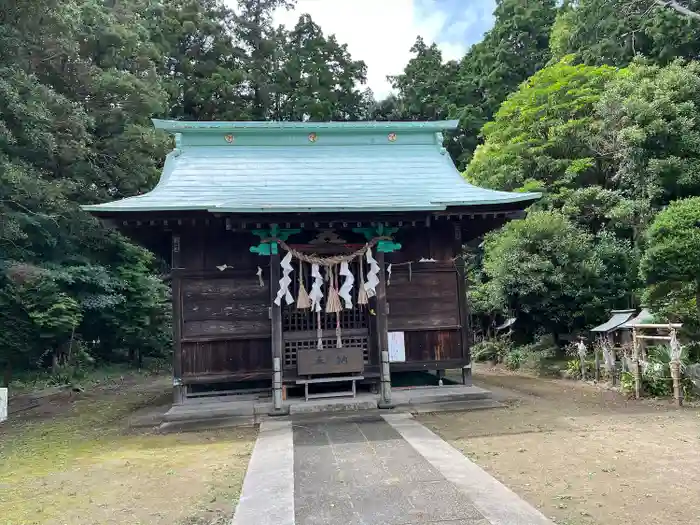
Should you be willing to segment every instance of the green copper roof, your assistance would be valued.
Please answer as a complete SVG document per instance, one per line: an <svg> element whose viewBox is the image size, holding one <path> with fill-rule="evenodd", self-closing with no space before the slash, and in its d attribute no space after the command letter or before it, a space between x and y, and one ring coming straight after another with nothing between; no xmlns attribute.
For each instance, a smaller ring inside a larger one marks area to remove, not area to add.
<svg viewBox="0 0 700 525"><path fill-rule="evenodd" d="M452 206L471 206L512 203L535 200L539 194L502 192L480 188L466 183L442 146L441 130L456 129L457 121L425 122L192 122L153 120L157 128L176 133L176 149L168 154L160 181L153 190L145 194L103 204L84 206L85 210L103 213L192 210L251 213L257 212L416 211L440 211Z"/></svg>

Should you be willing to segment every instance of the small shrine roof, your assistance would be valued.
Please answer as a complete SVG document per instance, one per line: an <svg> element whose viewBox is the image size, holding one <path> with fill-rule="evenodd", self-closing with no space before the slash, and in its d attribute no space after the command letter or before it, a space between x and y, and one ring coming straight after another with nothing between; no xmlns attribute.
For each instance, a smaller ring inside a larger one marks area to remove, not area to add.
<svg viewBox="0 0 700 525"><path fill-rule="evenodd" d="M615 330L623 325L635 314L635 310L614 310L610 313L612 314L610 319L604 323L596 327L591 329L591 332L597 332L606 333Z"/></svg>
<svg viewBox="0 0 700 525"><path fill-rule="evenodd" d="M176 148L167 157L159 183L149 193L101 204L82 206L85 210L97 213L203 210L213 212L249 213L379 212L402 211L440 211L452 207L465 207L519 203L521 208L538 198L539 194L496 191L471 185L463 178L442 146L442 131L455 129L458 121L404 122L194 122L153 120L156 128L175 134Z"/></svg>
<svg viewBox="0 0 700 525"><path fill-rule="evenodd" d="M639 314L632 318L628 321L621 327L626 328L632 328L638 325L643 324L654 323L655 319L654 315L647 308L643 308Z"/></svg>

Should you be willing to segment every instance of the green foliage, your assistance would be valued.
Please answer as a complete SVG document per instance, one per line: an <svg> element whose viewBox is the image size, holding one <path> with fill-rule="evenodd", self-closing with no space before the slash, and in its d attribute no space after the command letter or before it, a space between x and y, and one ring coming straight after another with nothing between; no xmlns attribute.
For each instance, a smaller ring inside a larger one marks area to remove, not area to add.
<svg viewBox="0 0 700 525"><path fill-rule="evenodd" d="M392 78L392 83L398 91L398 112L394 105L386 108L406 120L431 119L448 117L460 119L460 131L446 139L446 147L460 168L466 165L478 143L479 129L494 115L502 101L522 82L544 65L549 60L549 32L555 16L555 3L550 0L498 0L496 6L494 27L485 34L483 41L473 45L461 61L443 63L440 51L435 44L428 45L419 37L411 51L416 55L408 62L403 74Z"/></svg>
<svg viewBox="0 0 700 525"><path fill-rule="evenodd" d="M554 192L563 187L574 188L601 183L599 159L590 141L596 122L592 112L608 84L617 74L615 69L608 67L575 66L565 60L549 66L539 71L508 98L502 105L491 122L484 127L485 143L478 147L466 173L467 178L476 184L497 189L515 190L534 180L549 192Z"/></svg>
<svg viewBox="0 0 700 525"><path fill-rule="evenodd" d="M581 366L581 362L579 358L567 361L566 372L566 377L573 379L582 379ZM595 366L595 361L588 359L584 360L584 365L587 379L592 379L594 374Z"/></svg>
<svg viewBox="0 0 700 525"><path fill-rule="evenodd" d="M524 351L520 348L515 348L506 354L504 359L504 363L507 369L512 370L518 370L526 360L526 355Z"/></svg>
<svg viewBox="0 0 700 525"><path fill-rule="evenodd" d="M631 197L649 202L652 207L664 206L672 200L700 194L700 125L696 117L700 108L700 63L675 61L665 67L640 64L634 64L609 85L596 110L601 120L600 150L615 160L613 181Z"/></svg>
<svg viewBox="0 0 700 525"><path fill-rule="evenodd" d="M567 361L566 372L568 378L575 379L582 379L581 368L581 363L580 359L572 359Z"/></svg>
<svg viewBox="0 0 700 525"><path fill-rule="evenodd" d="M99 354L93 341L110 338L131 349L148 348L163 356L169 351L167 315L169 308L162 300L164 285L153 283L153 257L139 249L147 264L121 263L120 254L135 248L118 235L106 232L98 223L78 208L79 203L132 195L152 187L159 175L159 164L169 146L169 139L154 132L149 118L166 110L167 94L155 69L160 61L140 9L146 4L136 0L111 7L99 2L60 2L33 0L6 10L0 25L0 216L0 331L0 361L20 370L52 365L54 371L87 365L96 357L114 360L121 352L114 343ZM149 345L143 330L129 340L124 333L144 318L140 301L157 302L149 331L158 333L158 343Z"/></svg>
<svg viewBox="0 0 700 525"><path fill-rule="evenodd" d="M670 347L667 345L651 346L648 350L648 363L642 374L642 390L645 394L656 397L668 397L673 395L673 382L670 372ZM635 391L635 384L634 375L629 372L622 372L620 385L622 392L632 395ZM681 378L681 388L686 399L694 396L694 386L690 377L684 374ZM681 356L681 367L684 371L689 363L688 354L684 349Z"/></svg>
<svg viewBox="0 0 700 525"><path fill-rule="evenodd" d="M549 333L566 333L583 328L602 315L613 304L624 297L624 291L617 288L618 283L626 281L630 265L627 261L628 250L614 242L595 242L595 237L572 224L558 212L531 212L525 220L507 224L501 231L487 235L484 248L484 271L483 294L495 309L499 304L506 310L518 312L519 321L524 330L539 328Z"/></svg>
<svg viewBox="0 0 700 525"><path fill-rule="evenodd" d="M559 348L552 334L544 334L537 337L533 343L524 345L520 347L524 357L520 368L525 368L541 376L559 376L559 364L555 361Z"/></svg>
<svg viewBox="0 0 700 525"><path fill-rule="evenodd" d="M282 35L280 45L283 64L275 84L278 90L275 96L271 118L275 120L302 120L306 119L318 121L337 120L358 120L364 117L366 110L363 106L363 95L355 86L366 81L366 66L364 62L352 60L345 44L339 44L334 35L325 37L320 27L314 23L309 15L302 15L297 24L291 32Z"/></svg>
<svg viewBox="0 0 700 525"><path fill-rule="evenodd" d="M635 382L634 375L630 372L622 372L620 379L620 387L622 392L626 394L631 394L635 393Z"/></svg>
<svg viewBox="0 0 700 525"><path fill-rule="evenodd" d="M669 314L675 313L675 317L685 321L697 332L700 320L700 251L700 196L673 202L655 217L647 233L647 241L648 247L641 260L641 274L647 285L645 297L649 304Z"/></svg>
<svg viewBox="0 0 700 525"><path fill-rule="evenodd" d="M661 365L668 369L668 373L670 374L670 369L669 367L672 359L671 354L671 349L670 345L664 344L662 345L658 345L652 346L647 349L648 357L649 362L656 365ZM684 346L681 350L680 358L680 367L682 373L690 363L689 364L688 351Z"/></svg>
<svg viewBox="0 0 700 525"><path fill-rule="evenodd" d="M471 351L472 359L477 362L484 361L502 362L512 349L512 343L506 338L495 338L484 340L472 346Z"/></svg>
<svg viewBox="0 0 700 525"><path fill-rule="evenodd" d="M641 262L641 277L648 286L643 299L665 317L684 320L691 334L699 330L697 270L690 262L682 271L674 262L699 250L693 243L695 216L691 213L686 226L678 228L677 240L668 225L658 230L667 233L643 235L657 211L677 199L700 194L700 136L697 123L700 64L675 61L663 67L638 62L620 71L606 66L571 65L570 57L541 69L502 105L493 122L484 126L485 143L479 147L465 174L474 183L499 189L544 191L544 197L534 208L558 210L576 230L594 235L577 241L595 254L590 263L599 270L578 273L568 281L573 285L566 298L579 289L577 300L563 299L550 273L556 265L545 266L540 258L528 259L517 278L503 273L503 283L489 275L512 264L501 257L509 256L518 259L513 252L492 252L500 244L486 242L483 275L476 275L475 308L486 314L501 304L499 311L512 307L536 326L553 327L558 322L555 304L578 311L563 325L567 330L602 320L609 308L629 306L642 292L637 277ZM541 237L538 241L565 253L572 247L553 238ZM562 266L560 277L573 270ZM531 258L531 249L520 254ZM537 320L530 315L539 310Z"/></svg>
<svg viewBox="0 0 700 525"><path fill-rule="evenodd" d="M589 64L627 65L636 55L641 54L661 64L666 64L677 57L696 58L700 49L700 21L681 15L675 11L639 0L577 0L568 4L555 25L556 33L552 35L552 51L555 57L574 52L577 60ZM691 9L700 10L700 2L690 0L683 3Z"/></svg>

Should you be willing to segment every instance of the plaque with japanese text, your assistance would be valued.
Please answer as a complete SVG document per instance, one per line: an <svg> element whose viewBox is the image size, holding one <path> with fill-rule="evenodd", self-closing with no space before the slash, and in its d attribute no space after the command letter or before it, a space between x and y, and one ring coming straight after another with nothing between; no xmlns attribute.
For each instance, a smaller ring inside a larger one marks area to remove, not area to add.
<svg viewBox="0 0 700 525"><path fill-rule="evenodd" d="M315 375L353 373L361 373L364 368L363 350L360 348L329 348L321 350L315 349L297 351L297 371L299 375Z"/></svg>

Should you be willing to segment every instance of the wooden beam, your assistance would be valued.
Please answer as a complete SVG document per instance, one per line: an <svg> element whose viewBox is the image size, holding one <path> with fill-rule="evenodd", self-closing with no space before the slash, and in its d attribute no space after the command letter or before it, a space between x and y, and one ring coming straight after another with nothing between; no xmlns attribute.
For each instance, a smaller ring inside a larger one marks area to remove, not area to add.
<svg viewBox="0 0 700 525"><path fill-rule="evenodd" d="M182 307L181 278L175 274L172 279L172 290L171 290L173 310L173 317L172 321L173 331L173 343L174 347L173 358L173 400L174 404L180 404L184 402L187 387L182 384L182 358L181 335ZM181 264L181 252L180 235L177 233L172 233L172 241L171 268L179 268Z"/></svg>
<svg viewBox="0 0 700 525"><path fill-rule="evenodd" d="M470 354L470 337L469 316L467 296L467 277L466 266L463 258L460 257L455 260L455 266L457 270L457 282L458 304L460 323L460 333L461 353L464 360L469 364L471 363ZM457 257L461 252L462 248L461 223L454 223L455 237L455 245L454 256ZM463 384L467 385L471 385L471 369L463 367L461 371Z"/></svg>
<svg viewBox="0 0 700 525"><path fill-rule="evenodd" d="M634 324L634 328L638 329L640 328L645 329L649 328L650 329L678 329L683 327L682 323L672 323L670 324Z"/></svg>
<svg viewBox="0 0 700 525"><path fill-rule="evenodd" d="M272 359L274 364L275 357L279 359L282 364L283 345L282 324L282 317L281 306L277 306L274 302L277 294L277 289L281 271L279 250L275 253L270 255L270 281L269 285L270 289L271 321L271 331ZM273 383L274 388L274 377L272 377Z"/></svg>
<svg viewBox="0 0 700 525"><path fill-rule="evenodd" d="M382 364L384 352L388 352L388 307L386 299L386 279L385 256L384 252L378 252L376 255L376 260L380 270L378 277L379 281L376 290L376 325L377 345L380 362L382 365L381 390L380 406L387 408L391 406L391 382L388 364Z"/></svg>

